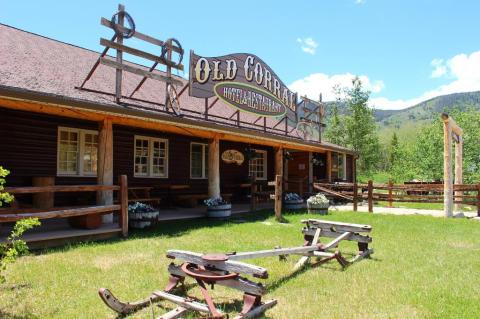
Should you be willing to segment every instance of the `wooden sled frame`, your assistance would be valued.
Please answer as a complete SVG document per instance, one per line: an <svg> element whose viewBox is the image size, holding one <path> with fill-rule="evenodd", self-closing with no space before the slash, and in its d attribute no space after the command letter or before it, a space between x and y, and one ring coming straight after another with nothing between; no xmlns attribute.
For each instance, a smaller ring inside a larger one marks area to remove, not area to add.
<svg viewBox="0 0 480 319"><path fill-rule="evenodd" d="M180 318L189 311L194 311L206 314L210 318L225 318L225 314L217 309L207 290L207 284L212 286L216 284L234 289L243 292L243 309L235 319L250 318L256 318L277 304L277 300L273 299L263 303L261 299L266 292L265 288L262 284L249 280L243 276L247 275L263 279L268 278L268 273L265 268L243 262L239 260L277 256L283 259L288 255L298 255L302 256L295 266L296 271L308 263L310 257L318 257L320 263L335 259L344 268L351 264L369 256L373 253L373 249L368 249L368 244L372 242L372 238L365 234L372 230L372 226L311 219L301 221L306 224L302 231L305 241L303 246L288 248L277 248L269 250L224 254L203 254L194 252L178 250L171 250L167 251L167 257L183 262L178 265L172 262L168 268L170 276L169 282L163 291L155 291L149 297L132 303L122 302L118 299L107 289L103 288L99 290L100 297L108 307L122 315L128 314L148 306L157 301L166 300L176 304L176 308L156 318L159 319L169 319ZM185 276L194 278L204 298L206 303L202 303L187 297L180 297L171 292L184 282ZM338 250L334 252L328 251L338 247L339 243L345 240L358 242L359 253L350 260L346 260ZM320 237L334 238L330 243L320 244Z"/></svg>

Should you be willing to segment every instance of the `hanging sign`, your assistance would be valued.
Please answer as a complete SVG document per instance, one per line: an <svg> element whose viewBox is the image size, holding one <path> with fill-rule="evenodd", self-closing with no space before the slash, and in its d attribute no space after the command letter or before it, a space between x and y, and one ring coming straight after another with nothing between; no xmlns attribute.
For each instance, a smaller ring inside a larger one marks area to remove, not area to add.
<svg viewBox="0 0 480 319"><path fill-rule="evenodd" d="M236 163L237 165L241 165L244 161L244 155L240 152L236 150L227 150L222 153L221 157L224 162L229 164L232 163Z"/></svg>
<svg viewBox="0 0 480 319"><path fill-rule="evenodd" d="M268 65L255 55L242 53L216 57L203 57L196 55L192 52L190 58L190 96L205 98L216 96L225 103L241 111L268 117L279 117L291 113L295 114L296 108L297 94L289 90Z"/></svg>

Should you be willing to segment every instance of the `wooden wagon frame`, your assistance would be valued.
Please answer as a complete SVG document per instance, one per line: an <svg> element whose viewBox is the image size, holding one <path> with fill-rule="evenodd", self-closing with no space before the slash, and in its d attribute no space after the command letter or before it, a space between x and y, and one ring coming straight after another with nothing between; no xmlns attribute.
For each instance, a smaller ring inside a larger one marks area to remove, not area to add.
<svg viewBox="0 0 480 319"><path fill-rule="evenodd" d="M163 291L155 291L148 297L142 300L130 303L121 302L108 289L102 288L99 292L101 298L108 307L122 315L133 312L150 305L155 301L166 300L178 305L174 309L162 315L156 319L168 319L179 318L189 311L194 311L206 314L210 318L225 318L225 314L218 310L207 290L207 284L212 286L216 284L234 289L243 292L243 307L239 315L234 319L247 318L254 318L260 315L277 304L277 299L272 299L262 303L262 296L266 294L266 289L263 284L250 280L244 276L264 279L268 278L267 269L259 266L242 262L242 260L277 256L284 260L287 255L298 255L302 256L295 266L295 270L302 268L312 256L319 258L319 263L335 260L344 268L355 262L371 255L374 251L367 246L372 242L372 238L365 234L372 230L372 226L311 219L301 221L306 225L302 231L305 241L303 246L246 252L236 252L225 254L207 254L178 250L170 250L166 253L168 258L179 260L180 264L171 263L168 268L170 276L169 282ZM194 278L206 303L203 303L188 297L183 297L173 294L174 289L184 282L186 277ZM338 250L332 251L344 240L357 242L359 251L352 259L348 260ZM326 244L320 243L320 237L335 238Z"/></svg>

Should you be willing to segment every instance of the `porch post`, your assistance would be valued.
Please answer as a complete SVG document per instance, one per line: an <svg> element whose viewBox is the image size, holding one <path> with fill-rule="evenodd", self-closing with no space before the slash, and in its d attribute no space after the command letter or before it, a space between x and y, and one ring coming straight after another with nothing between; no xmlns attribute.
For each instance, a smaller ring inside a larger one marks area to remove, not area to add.
<svg viewBox="0 0 480 319"><path fill-rule="evenodd" d="M284 172L283 153L283 147L277 147L279 148L275 148L275 175L282 175L282 177Z"/></svg>
<svg viewBox="0 0 480 319"><path fill-rule="evenodd" d="M210 198L215 197L221 197L220 188L220 167L219 162L220 158L219 151L219 140L217 136L209 142L208 151L208 195Z"/></svg>
<svg viewBox="0 0 480 319"><path fill-rule="evenodd" d="M454 184L458 185L463 184L463 138L462 136L458 136L458 141L455 145L455 182ZM455 211L459 212L461 209L462 205L460 204L455 204ZM454 195L462 196L464 195L463 191L457 191ZM461 197L454 199L458 201L458 200L463 201L464 199L465 198Z"/></svg>
<svg viewBox="0 0 480 319"><path fill-rule="evenodd" d="M451 161L452 153L452 130L448 121L444 121L444 213L445 217L452 217L453 204L453 200L452 169Z"/></svg>
<svg viewBox="0 0 480 319"><path fill-rule="evenodd" d="M332 153L331 151L327 151L326 156L326 173L327 181L330 182L331 182L331 177L332 159Z"/></svg>
<svg viewBox="0 0 480 319"><path fill-rule="evenodd" d="M282 210L283 192L284 178L283 174L284 170L283 159L283 147L279 147L275 149L275 207L274 207L276 219L280 221L282 218Z"/></svg>
<svg viewBox="0 0 480 319"><path fill-rule="evenodd" d="M113 185L113 140L112 121L109 119L104 119L99 125L98 145L97 184L106 185ZM113 191L109 190L110 191L101 191L97 192L97 205L109 205L113 204ZM108 214L104 215L102 219L104 223L113 223L113 214Z"/></svg>

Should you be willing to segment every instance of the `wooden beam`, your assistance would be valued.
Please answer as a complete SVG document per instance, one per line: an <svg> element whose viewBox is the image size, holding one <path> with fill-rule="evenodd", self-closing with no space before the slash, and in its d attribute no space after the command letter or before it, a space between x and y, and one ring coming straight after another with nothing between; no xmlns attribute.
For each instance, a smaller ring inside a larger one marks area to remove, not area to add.
<svg viewBox="0 0 480 319"><path fill-rule="evenodd" d="M128 227L129 229L128 220L128 187L127 176L122 174L119 178L119 183L120 187L119 196L118 196L121 208L120 213L119 222L120 220L120 226L122 229L122 233L123 237L127 237L128 235Z"/></svg>
<svg viewBox="0 0 480 319"><path fill-rule="evenodd" d="M332 153L331 151L327 151L326 156L326 168L327 172L326 173L327 177L327 181L330 182L332 181L331 170L332 172Z"/></svg>
<svg viewBox="0 0 480 319"><path fill-rule="evenodd" d="M164 45L164 42L142 33L138 31L134 31L136 32L132 36L139 39L161 47ZM102 17L101 20L101 25L105 26L112 29L114 28L114 26L111 22L111 21L107 19ZM176 47L172 47L172 50L178 53L184 54L184 50ZM125 27L118 24L115 26L121 31L128 31L129 29Z"/></svg>
<svg viewBox="0 0 480 319"><path fill-rule="evenodd" d="M119 103L121 99L122 95L122 68L116 68L115 97L116 102ZM118 23L120 27L124 27L125 6L119 3L118 8L119 15L118 16ZM120 50L116 50L116 63L122 65L123 63L123 52ZM123 41L123 36L120 32L117 36L117 41L118 45L122 45ZM102 57L100 61L103 59Z"/></svg>
<svg viewBox="0 0 480 319"><path fill-rule="evenodd" d="M107 66L122 70L142 76L163 82L171 83L177 85L182 85L183 82L172 77L170 78L153 72L149 72L142 69L125 64L121 64L117 62L111 60L107 58L101 58L100 63Z"/></svg>
<svg viewBox="0 0 480 319"><path fill-rule="evenodd" d="M444 182L444 213L445 217L453 217L453 189L452 166L452 129L451 124L452 122L448 120L448 116L446 121L444 118ZM442 114L442 118L444 117Z"/></svg>
<svg viewBox="0 0 480 319"><path fill-rule="evenodd" d="M56 185L52 186L38 186L28 187L6 187L3 191L13 194L30 194L52 192L75 192L98 191L106 191L119 190L121 187L114 185Z"/></svg>
<svg viewBox="0 0 480 319"><path fill-rule="evenodd" d="M211 198L215 198L220 197L220 166L219 141L218 137L216 137L210 141L208 147L208 196Z"/></svg>
<svg viewBox="0 0 480 319"><path fill-rule="evenodd" d="M154 294L162 299L164 299L174 303L181 307L196 311L205 313L209 313L210 312L208 307L204 304L192 300L188 298L181 297L162 291L156 291L152 294Z"/></svg>
<svg viewBox="0 0 480 319"><path fill-rule="evenodd" d="M116 49L121 52L123 52L137 56L151 61L163 64L170 67L175 68L181 71L185 70L184 69L183 65L176 66L176 64L166 60L160 57L147 52L130 47L116 42L110 41L104 38L100 38L100 45L107 47Z"/></svg>
<svg viewBox="0 0 480 319"><path fill-rule="evenodd" d="M277 221L281 221L282 219L282 212L283 192L283 175L276 175L275 182L275 216Z"/></svg>
<svg viewBox="0 0 480 319"><path fill-rule="evenodd" d="M237 261L229 261L231 260L217 262L207 261L202 258L203 254L194 252L178 250L167 250L167 258L179 259L180 260L202 266L213 266L217 269L233 272L241 274L252 275L255 277L264 278L268 278L268 274L267 269L262 267L258 266Z"/></svg>
<svg viewBox="0 0 480 319"><path fill-rule="evenodd" d="M455 185L459 185L463 184L463 137L459 135L459 139L457 143L455 143ZM460 204L455 204L455 211L461 211L462 205ZM463 191L457 191L456 190L455 195L462 196L464 195Z"/></svg>
<svg viewBox="0 0 480 319"><path fill-rule="evenodd" d="M228 280L218 281L216 284L234 289L251 294L258 295L263 295L267 292L265 286L260 283L254 282L242 277L236 277L238 278ZM182 271L181 266L178 266L173 263L171 263L168 268L168 272L176 276L182 277L186 277L186 274Z"/></svg>
<svg viewBox="0 0 480 319"><path fill-rule="evenodd" d="M314 226L318 228L322 228L324 230L331 230L333 227L336 231L343 232L371 232L373 226L362 224L358 224L338 222L325 220L311 219L303 220L300 222Z"/></svg>
<svg viewBox="0 0 480 319"><path fill-rule="evenodd" d="M112 121L109 119L105 119L99 123L98 146L97 173L97 183L100 185L113 185L113 136ZM110 190L106 190L97 192L97 205L111 205L113 202L113 192ZM113 223L113 214L103 215L103 221L106 223Z"/></svg>
<svg viewBox="0 0 480 319"><path fill-rule="evenodd" d="M94 214L106 213L120 210L120 205L103 205L99 206L95 206L79 208L51 211L36 213L29 213L7 214L0 214L0 222L11 222L16 221L27 218L49 219L54 218L62 218L80 216Z"/></svg>

